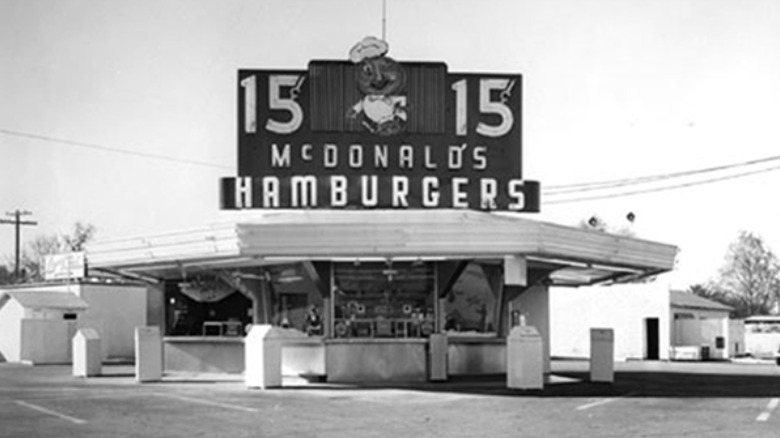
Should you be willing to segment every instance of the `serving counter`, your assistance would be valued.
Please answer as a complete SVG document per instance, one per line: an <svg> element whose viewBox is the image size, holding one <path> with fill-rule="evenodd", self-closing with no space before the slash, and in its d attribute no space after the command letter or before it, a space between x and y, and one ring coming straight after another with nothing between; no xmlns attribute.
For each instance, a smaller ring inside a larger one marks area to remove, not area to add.
<svg viewBox="0 0 780 438"><path fill-rule="evenodd" d="M331 382L403 381L425 381L427 377L427 351L428 339L400 338L351 338L325 340L326 348L327 380Z"/></svg>
<svg viewBox="0 0 780 438"><path fill-rule="evenodd" d="M242 337L211 336L174 336L163 338L163 349L164 371L169 372L194 372L217 373L242 373L244 369L244 343Z"/></svg>

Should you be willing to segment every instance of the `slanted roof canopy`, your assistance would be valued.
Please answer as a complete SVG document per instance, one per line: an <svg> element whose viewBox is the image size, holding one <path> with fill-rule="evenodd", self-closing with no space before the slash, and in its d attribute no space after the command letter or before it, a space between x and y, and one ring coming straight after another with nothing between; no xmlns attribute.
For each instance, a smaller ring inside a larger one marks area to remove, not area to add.
<svg viewBox="0 0 780 438"><path fill-rule="evenodd" d="M559 284L588 284L621 276L654 274L672 269L677 248L671 245L531 220L517 215L456 210L336 210L267 211L247 217L237 214L237 220L207 228L155 236L110 241L89 245L86 252L89 267L160 277L174 277L182 271L228 269L315 260L443 260L498 259L512 255L525 255L530 266L544 267L555 272L550 279Z"/></svg>
<svg viewBox="0 0 780 438"><path fill-rule="evenodd" d="M670 304L672 307L688 309L711 310L729 312L735 309L731 307L715 301L689 293L674 290L670 292Z"/></svg>
<svg viewBox="0 0 780 438"><path fill-rule="evenodd" d="M0 291L0 304L4 304L9 298L16 300L22 307L30 309L38 308L43 309L86 310L89 306L85 301L73 293L69 292L42 291L28 290L7 290L5 291Z"/></svg>

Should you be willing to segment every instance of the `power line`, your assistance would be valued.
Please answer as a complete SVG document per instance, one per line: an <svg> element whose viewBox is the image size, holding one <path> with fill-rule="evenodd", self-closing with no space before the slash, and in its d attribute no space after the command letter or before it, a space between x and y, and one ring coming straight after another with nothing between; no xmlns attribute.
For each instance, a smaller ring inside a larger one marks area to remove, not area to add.
<svg viewBox="0 0 780 438"><path fill-rule="evenodd" d="M234 169L234 167L201 161L174 157L158 154L134 151L113 147L90 143L69 140L29 133L9 130L0 128L0 133L11 136L27 138L68 145L108 152L113 152L128 155L186 164L225 169Z"/></svg>
<svg viewBox="0 0 780 438"><path fill-rule="evenodd" d="M588 196L576 198L548 201L542 201L547 205L581 202L595 200L629 196L670 190L712 183L727 180L739 178L772 171L780 170L780 166L775 166L758 170L703 180L660 187L652 188L616 193L601 195Z"/></svg>
<svg viewBox="0 0 780 438"><path fill-rule="evenodd" d="M542 196L552 196L617 188L660 181L677 178L743 167L780 160L780 156L771 156L763 158L712 167L684 171L647 175L638 177L548 186ZM202 161L178 158L164 155L140 152L90 143L80 142L0 128L0 133L8 135L70 145L104 151L187 164L224 169L235 169L232 167ZM546 205L571 203L636 195L676 189L706 184L763 173L780 169L780 165L759 170L679 184L624 192L547 201L543 201Z"/></svg>
<svg viewBox="0 0 780 438"><path fill-rule="evenodd" d="M550 186L546 188L545 195L557 195L571 193L583 192L606 189L653 182L668 179L701 174L749 166L780 160L780 156L771 156L768 157L712 167L677 172L648 175L638 177L570 184Z"/></svg>

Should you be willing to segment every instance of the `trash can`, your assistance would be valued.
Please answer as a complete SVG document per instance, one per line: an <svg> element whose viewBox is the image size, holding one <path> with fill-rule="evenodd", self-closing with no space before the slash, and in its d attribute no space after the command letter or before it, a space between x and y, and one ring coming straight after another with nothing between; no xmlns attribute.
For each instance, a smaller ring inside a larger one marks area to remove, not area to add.
<svg viewBox="0 0 780 438"><path fill-rule="evenodd" d="M282 387L282 347L285 330L269 325L252 325L244 340L245 354L245 366L244 377L246 388L264 389Z"/></svg>
<svg viewBox="0 0 780 438"><path fill-rule="evenodd" d="M592 382L605 382L610 383L614 382L614 333L613 329L607 328L591 328L590 333L591 338L590 351L590 378Z"/></svg>
<svg viewBox="0 0 780 438"><path fill-rule="evenodd" d="M544 385L543 356L543 350L542 339L538 331L533 326L517 326L512 328L507 339L507 387L514 389L543 389Z"/></svg>
<svg viewBox="0 0 780 438"><path fill-rule="evenodd" d="M162 379L163 368L162 351L162 342L159 327L155 326L140 326L135 328L135 377L137 382L143 382L158 381Z"/></svg>
<svg viewBox="0 0 780 438"><path fill-rule="evenodd" d="M88 377L100 375L102 371L102 356L101 339L97 332L91 328L81 328L72 339L72 356L73 375L79 377Z"/></svg>

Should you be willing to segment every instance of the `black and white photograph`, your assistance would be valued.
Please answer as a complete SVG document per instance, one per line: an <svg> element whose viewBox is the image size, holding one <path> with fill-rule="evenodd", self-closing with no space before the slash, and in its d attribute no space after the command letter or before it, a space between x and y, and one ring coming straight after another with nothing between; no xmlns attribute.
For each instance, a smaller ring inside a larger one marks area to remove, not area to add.
<svg viewBox="0 0 780 438"><path fill-rule="evenodd" d="M665 437L770 437L780 435L780 207L775 195L780 180L780 1L759 0L0 0L0 437Z"/></svg>

